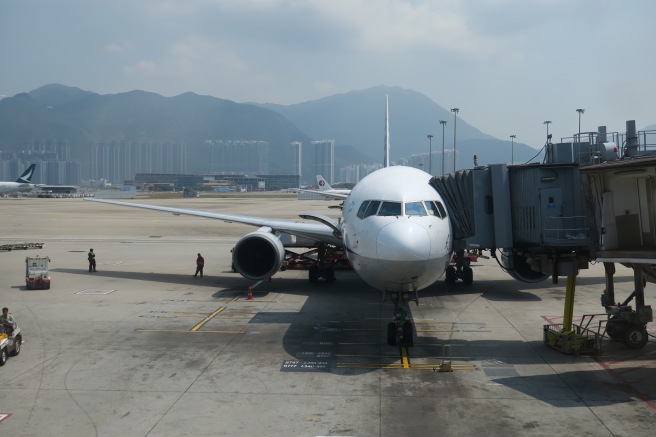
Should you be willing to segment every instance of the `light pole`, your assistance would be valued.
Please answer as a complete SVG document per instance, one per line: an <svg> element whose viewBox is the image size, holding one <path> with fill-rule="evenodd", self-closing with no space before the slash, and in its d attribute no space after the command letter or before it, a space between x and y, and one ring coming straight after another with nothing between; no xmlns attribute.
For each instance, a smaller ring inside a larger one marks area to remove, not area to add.
<svg viewBox="0 0 656 437"><path fill-rule="evenodd" d="M447 122L446 120L441 120L439 121L442 126L442 133L443 131L442 140L442 175L443 177L445 172L444 153L444 129Z"/></svg>
<svg viewBox="0 0 656 437"><path fill-rule="evenodd" d="M550 124L553 122L549 120L545 121L544 120L543 124L546 124L547 134L547 143L549 140L549 124Z"/></svg>
<svg viewBox="0 0 656 437"><path fill-rule="evenodd" d="M514 135L510 135L511 141L511 164L515 165L514 164L514 140L516 137L515 133Z"/></svg>
<svg viewBox="0 0 656 437"><path fill-rule="evenodd" d="M456 135L457 119L457 115L459 111L459 108L451 108L450 111L454 113L454 164L454 175L456 171Z"/></svg>
<svg viewBox="0 0 656 437"><path fill-rule="evenodd" d="M429 140L429 173L432 177L432 140L433 136L432 134L428 134L427 137Z"/></svg>
<svg viewBox="0 0 656 437"><path fill-rule="evenodd" d="M585 109L582 109L580 108L575 110L578 112L578 119L579 117L578 124L579 142L580 142L581 124L581 116L585 111Z"/></svg>

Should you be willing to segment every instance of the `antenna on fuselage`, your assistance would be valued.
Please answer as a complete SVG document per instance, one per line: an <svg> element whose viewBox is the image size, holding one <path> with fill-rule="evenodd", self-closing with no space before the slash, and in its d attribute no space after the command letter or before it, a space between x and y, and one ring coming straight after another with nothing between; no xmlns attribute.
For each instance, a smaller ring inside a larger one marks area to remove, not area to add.
<svg viewBox="0 0 656 437"><path fill-rule="evenodd" d="M388 95L386 95L386 101L385 124L385 135L384 154L383 167L389 167L389 137L388 102Z"/></svg>

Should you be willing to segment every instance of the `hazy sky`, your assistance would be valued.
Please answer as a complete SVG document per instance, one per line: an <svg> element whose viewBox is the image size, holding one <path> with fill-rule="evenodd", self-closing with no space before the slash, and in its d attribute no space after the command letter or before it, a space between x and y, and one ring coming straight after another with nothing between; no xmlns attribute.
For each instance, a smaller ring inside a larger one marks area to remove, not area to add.
<svg viewBox="0 0 656 437"><path fill-rule="evenodd" d="M635 119L639 129L656 122L656 57L653 50L656 39L656 0L193 0L0 0L0 95L11 96L54 82L103 94L140 89L170 96L189 91L242 102L296 103L380 85L399 86L421 92L445 108L460 107L460 117L481 130L503 140L516 133L518 141L539 149L545 141L547 119L554 138L567 137L578 131L578 108L584 108L581 131L596 130L598 125L607 125L610 131L624 131L626 119ZM437 133L440 128L436 114L435 126L426 126L426 133Z"/></svg>

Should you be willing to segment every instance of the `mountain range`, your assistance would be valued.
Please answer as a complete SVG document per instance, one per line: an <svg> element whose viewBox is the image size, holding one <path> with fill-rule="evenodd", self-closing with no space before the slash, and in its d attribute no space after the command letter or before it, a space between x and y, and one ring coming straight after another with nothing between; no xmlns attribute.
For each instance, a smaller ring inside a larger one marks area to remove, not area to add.
<svg viewBox="0 0 656 437"><path fill-rule="evenodd" d="M445 151L453 150L453 134L454 114L418 92L397 87L381 86L286 106L274 104L242 103L190 93L169 97L139 90L122 93L102 95L63 85L52 84L0 100L0 151L18 151L30 146L37 148L49 143L64 142L70 146L73 157L84 163L89 154L89 145L101 141L174 141L187 143L189 172L204 172L200 146L210 139L267 141L272 148L270 168L273 173L289 173L288 166L276 150L294 141L303 142L303 166L310 165L314 157L310 141L330 139L335 141L335 169L350 164L382 162L384 137L385 97L389 98L391 161L401 162L418 154L434 153L433 166L439 166L443 132ZM474 153L482 165L501 161L510 162L511 142L494 138L457 118L457 168L472 167ZM515 162L524 162L538 153L525 144L514 143ZM452 154L446 154L446 172L453 171ZM430 132L433 136L430 146L427 136ZM440 125L439 120L445 120L447 125ZM440 174L436 167L432 173Z"/></svg>

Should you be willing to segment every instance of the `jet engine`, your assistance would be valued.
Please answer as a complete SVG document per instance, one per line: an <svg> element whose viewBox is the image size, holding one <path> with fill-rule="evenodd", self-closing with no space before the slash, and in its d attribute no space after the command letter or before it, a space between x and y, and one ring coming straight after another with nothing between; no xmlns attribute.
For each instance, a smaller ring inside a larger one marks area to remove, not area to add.
<svg viewBox="0 0 656 437"><path fill-rule="evenodd" d="M232 261L235 270L243 276L248 279L257 281L267 279L280 270L285 257L285 250L283 245L279 238L272 233L272 229L268 227L262 227L256 231L246 235L239 240L233 250L232 255Z"/></svg>
<svg viewBox="0 0 656 437"><path fill-rule="evenodd" d="M508 251L502 251L501 256L501 265L512 277L519 281L527 283L537 283L545 280L550 276L538 271L533 270L526 257L515 251L510 250Z"/></svg>

